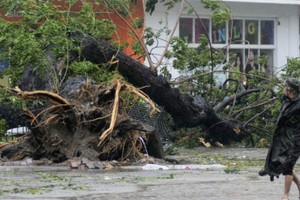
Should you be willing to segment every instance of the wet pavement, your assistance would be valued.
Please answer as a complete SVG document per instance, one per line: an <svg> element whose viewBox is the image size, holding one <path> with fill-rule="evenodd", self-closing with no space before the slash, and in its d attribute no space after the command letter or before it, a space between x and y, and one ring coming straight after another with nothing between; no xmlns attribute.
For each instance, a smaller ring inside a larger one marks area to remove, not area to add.
<svg viewBox="0 0 300 200"><path fill-rule="evenodd" d="M139 200L207 200L274 200L279 199L283 191L283 176L271 183L268 177L260 177L257 173L260 168L268 149L225 148L198 148L191 150L181 150L180 155L168 156L168 160L176 160L180 164L160 163L142 163L138 165L125 166L109 170L99 170L91 169L84 171L77 170L72 169L68 166L34 166L21 164L12 166L0 166L0 199L41 199L45 200L50 199L101 199L118 200L122 199ZM298 199L298 193L295 185L292 186L290 200L294 200ZM295 171L300 173L300 168L297 163ZM246 161L250 163L243 165L239 161ZM259 163L253 166L251 162Z"/></svg>

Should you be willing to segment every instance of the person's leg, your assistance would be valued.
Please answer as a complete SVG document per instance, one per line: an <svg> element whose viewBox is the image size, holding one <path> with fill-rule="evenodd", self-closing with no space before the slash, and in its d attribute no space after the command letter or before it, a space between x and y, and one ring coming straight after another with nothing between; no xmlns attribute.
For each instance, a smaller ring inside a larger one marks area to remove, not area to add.
<svg viewBox="0 0 300 200"><path fill-rule="evenodd" d="M299 198L300 196L300 180L297 175L293 172L293 180L297 186L299 193Z"/></svg>
<svg viewBox="0 0 300 200"><path fill-rule="evenodd" d="M281 199L284 200L288 200L288 198L292 182L293 182L294 176L295 175L285 175L284 188L284 194Z"/></svg>

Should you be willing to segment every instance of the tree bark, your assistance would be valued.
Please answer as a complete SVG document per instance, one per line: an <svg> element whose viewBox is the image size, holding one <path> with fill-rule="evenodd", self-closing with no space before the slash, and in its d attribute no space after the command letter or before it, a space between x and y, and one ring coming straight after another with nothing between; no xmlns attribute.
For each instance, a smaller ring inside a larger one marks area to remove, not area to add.
<svg viewBox="0 0 300 200"><path fill-rule="evenodd" d="M123 76L132 84L136 87L143 88L142 90L155 102L164 108L172 117L175 123L178 127L189 127L202 126L206 128L209 138L225 143L227 142L245 137L244 133L241 129L241 124L236 121L225 121L219 117L210 104L205 99L200 96L194 97L188 94L181 94L178 89L172 88L165 78L152 73L148 67L126 55L106 42L86 37L82 41L82 49L81 53L82 59L90 61L93 63L98 64L106 63L112 61L118 61L112 67L117 69L120 73Z"/></svg>

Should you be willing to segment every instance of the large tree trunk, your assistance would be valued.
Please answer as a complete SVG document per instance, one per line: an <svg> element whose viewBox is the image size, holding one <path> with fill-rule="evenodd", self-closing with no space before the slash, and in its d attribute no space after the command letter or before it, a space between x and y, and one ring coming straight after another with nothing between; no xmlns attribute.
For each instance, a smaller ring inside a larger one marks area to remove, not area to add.
<svg viewBox="0 0 300 200"><path fill-rule="evenodd" d="M97 41L90 38L84 38L82 42L82 58L97 64L106 63L109 61L115 60L119 61L114 65L120 73L132 84L137 87L143 88L142 90L154 101L161 106L173 117L175 124L181 127L189 127L202 126L206 128L209 138L224 143L230 142L230 141L242 138L246 136L241 132L241 125L236 121L223 121L205 99L200 96L194 97L188 94L181 94L178 89L172 88L166 79L151 72L149 68L139 62L132 59L104 41Z"/></svg>

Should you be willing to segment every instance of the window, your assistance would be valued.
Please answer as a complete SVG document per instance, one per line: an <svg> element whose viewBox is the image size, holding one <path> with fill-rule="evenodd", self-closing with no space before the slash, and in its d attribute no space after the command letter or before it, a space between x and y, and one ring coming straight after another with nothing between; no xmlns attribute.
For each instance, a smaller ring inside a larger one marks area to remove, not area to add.
<svg viewBox="0 0 300 200"><path fill-rule="evenodd" d="M243 42L243 31L244 33L243 24L243 20L233 20L229 22L229 39L228 43L238 44L242 44Z"/></svg>
<svg viewBox="0 0 300 200"><path fill-rule="evenodd" d="M258 64L259 66L259 70L260 70L266 73L267 76L272 76L273 74L273 51L275 50L270 49L249 49L243 48L241 49L232 49L231 48L230 53L233 57L232 57L229 62L233 65L232 66L239 66L240 71L245 72L246 67L249 61L249 50L251 50L253 53L254 62L257 64ZM259 59L259 58L262 59L262 57L265 57L266 61L267 60L265 64L262 66L260 66ZM238 65L236 63L236 57L237 57L239 56L241 63Z"/></svg>
<svg viewBox="0 0 300 200"><path fill-rule="evenodd" d="M180 18L179 31L179 36L185 40L189 43L199 43L199 37L203 34L209 36L213 44L227 44L231 42L233 44L239 44L246 43L252 45L274 45L274 20L248 20L236 19L232 20L228 23L220 27L215 27L211 20L207 18L200 18L202 19L194 18L186 18ZM209 30L211 26L211 31Z"/></svg>
<svg viewBox="0 0 300 200"><path fill-rule="evenodd" d="M255 58L258 63L258 57L266 56L268 61L267 65L272 69L273 63L273 53L275 48L275 44L274 35L275 25L274 20L270 19L234 19L220 27L215 27L210 18L200 18L186 17L180 19L179 30L179 36L187 42L193 49L199 45L199 39L202 34L208 36L214 48L223 48L230 44L230 53L238 53L241 55L243 62L243 66L245 66L247 62L248 56L248 50L252 49L255 54ZM273 71L269 69L270 73Z"/></svg>
<svg viewBox="0 0 300 200"><path fill-rule="evenodd" d="M224 24L223 26L219 27L215 27L214 23L212 26L212 32L211 39L212 37L212 42L216 44L225 44L226 42L226 36L227 38L226 29L226 25Z"/></svg>
<svg viewBox="0 0 300 200"><path fill-rule="evenodd" d="M180 37L185 41L188 43L192 43L193 42L192 38L193 40L193 28L194 24L193 23L193 19L191 18L181 18L180 20L179 33Z"/></svg>
<svg viewBox="0 0 300 200"><path fill-rule="evenodd" d="M259 31L258 26L258 21L256 20L245 20L245 40L247 41L251 44L258 44L258 34L259 36L258 31Z"/></svg>
<svg viewBox="0 0 300 200"><path fill-rule="evenodd" d="M262 20L261 23L261 42L259 43L268 45L270 44L274 44L274 21L272 21Z"/></svg>
<svg viewBox="0 0 300 200"><path fill-rule="evenodd" d="M209 26L210 20L208 19L196 19L195 22L195 42L198 43L200 42L199 37L200 39L201 35L208 35L209 31Z"/></svg>
<svg viewBox="0 0 300 200"><path fill-rule="evenodd" d="M188 43L199 43L201 35L209 35L210 21L209 19L204 19L206 18L201 19L187 18L182 18L180 19L179 28L179 34L182 39Z"/></svg>

